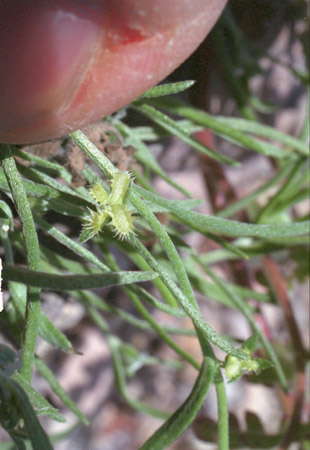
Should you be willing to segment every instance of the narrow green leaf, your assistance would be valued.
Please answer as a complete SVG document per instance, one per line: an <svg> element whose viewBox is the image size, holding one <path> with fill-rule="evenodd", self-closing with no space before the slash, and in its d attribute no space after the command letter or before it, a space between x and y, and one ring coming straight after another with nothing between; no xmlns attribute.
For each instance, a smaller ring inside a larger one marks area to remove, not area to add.
<svg viewBox="0 0 310 450"><path fill-rule="evenodd" d="M304 179L300 175L300 173L307 164L304 158L300 158L295 164L290 167L291 169L285 182L280 188L276 194L272 197L266 205L261 211L257 220L258 223L262 223L270 221L270 219L277 210L277 205L284 199L285 201L285 196L291 193L294 189L297 183L297 189L299 189L298 182L299 177L302 185ZM284 204L282 210L286 208L287 204Z"/></svg>
<svg viewBox="0 0 310 450"><path fill-rule="evenodd" d="M217 426L218 430L218 446L219 450L229 450L229 415L227 399L224 378L222 374L220 369L218 369L215 375L215 379L214 380L216 392L218 412L218 422Z"/></svg>
<svg viewBox="0 0 310 450"><path fill-rule="evenodd" d="M266 224L261 225L249 224L207 215L203 215L193 211L186 210L175 203L171 204L168 200L164 199L156 194L154 194L136 186L134 186L133 191L139 192L140 195L145 198L167 208L171 212L190 226L194 226L198 225L205 228L208 231L228 236L245 237L254 237L266 239L271 239L285 237L306 235L309 231L310 222L306 221L301 223L277 224L268 225Z"/></svg>
<svg viewBox="0 0 310 450"><path fill-rule="evenodd" d="M185 259L184 263L187 271L189 275L191 283L194 289L195 290L203 294L208 298L212 299L224 305L232 308L236 308L236 305L228 299L226 295L213 283L207 281L205 276L201 271L196 268L195 262L198 262L200 267L204 268L204 264L200 263L198 256L197 258L191 258ZM229 283L228 284L230 289L244 299L254 299L260 302L272 302L272 298L270 295L254 291L253 290ZM251 311L252 309L251 305L250 307Z"/></svg>
<svg viewBox="0 0 310 450"><path fill-rule="evenodd" d="M41 310L40 312L39 325L38 329L38 333L44 340L52 345L57 347L66 352L73 352L72 346L70 342L66 337L46 316ZM24 284L13 282L9 282L8 284L11 300L14 304L14 307L19 314L21 318L25 318L26 302L27 292L27 288ZM11 247L8 241L5 246L7 247L5 253L7 262L13 265L14 261ZM18 238L14 239L15 245L18 241ZM42 246L41 249L42 252Z"/></svg>
<svg viewBox="0 0 310 450"><path fill-rule="evenodd" d="M7 224L11 230L12 227L13 229L13 215L11 209L7 203L2 200L0 200L0 218L5 220L7 222L2 222L1 226L3 227L3 225Z"/></svg>
<svg viewBox="0 0 310 450"><path fill-rule="evenodd" d="M166 313L167 314L177 317L186 317L186 314L179 308L175 308L168 305L157 299L147 291L142 288L138 286L131 286L130 289L139 297L154 307Z"/></svg>
<svg viewBox="0 0 310 450"><path fill-rule="evenodd" d="M258 338L258 334L256 333L251 336L245 341L244 342L242 346L243 350L247 352L250 356L254 352L257 346Z"/></svg>
<svg viewBox="0 0 310 450"><path fill-rule="evenodd" d="M86 248L71 239L63 233L56 228L50 225L42 219L37 218L37 224L43 229L48 232L49 235L81 257L88 261L92 263L100 269L104 271L110 272L110 268L104 264L101 260ZM130 289L134 292L140 297L144 300L148 302L153 306L161 310L166 313L173 315L177 317L184 317L185 313L180 309L169 306L158 300L148 292L143 289L139 286L131 286ZM147 270L145 265L141 270ZM160 280L156 278L155 282Z"/></svg>
<svg viewBox="0 0 310 450"><path fill-rule="evenodd" d="M36 272L21 268L5 264L3 268L3 279L13 281L21 282L28 285L40 287L43 289L64 290L71 290L90 289L141 282L152 280L158 276L155 272L123 272L99 274L81 275L57 275L41 272Z"/></svg>
<svg viewBox="0 0 310 450"><path fill-rule="evenodd" d="M50 224L41 218L36 217L36 222L38 226L44 230L57 241L69 249L74 253L93 264L103 271L109 271L109 269L99 258L86 248L78 243Z"/></svg>
<svg viewBox="0 0 310 450"><path fill-rule="evenodd" d="M190 317L197 330L199 330L206 340L208 340L220 348L225 352L234 355L239 358L247 360L248 356L241 350L237 349L224 337L215 332L206 322L201 314L187 297L167 274L166 272L152 255L148 251L134 235L132 238L132 243L136 249L140 252L148 263L159 275L166 286L173 294L189 317Z"/></svg>
<svg viewBox="0 0 310 450"><path fill-rule="evenodd" d="M133 408L144 413L161 419L165 419L169 417L169 413L164 412L142 402L136 400L130 397L127 390L125 370L122 362L120 348L121 343L115 336L109 335L108 334L107 338L108 343L112 356L115 380L116 385L120 393L129 405Z"/></svg>
<svg viewBox="0 0 310 450"><path fill-rule="evenodd" d="M70 134L71 137L76 143L84 152L97 166L103 173L107 178L111 179L113 175L117 174L119 172L116 168L104 154L92 143L82 131L78 130Z"/></svg>
<svg viewBox="0 0 310 450"><path fill-rule="evenodd" d="M66 182L70 182L71 178L71 174L64 168L64 166L57 163L53 161L39 157L38 156L28 152L12 147L12 153L22 159L26 161L28 161L38 166L50 169L54 171L62 177Z"/></svg>
<svg viewBox="0 0 310 450"><path fill-rule="evenodd" d="M139 312L141 316L145 319L156 332L163 341L167 343L173 350L197 369L199 369L199 365L195 359L188 353L176 344L173 339L171 339L163 329L146 309L136 294L133 293L131 289L124 288L127 294ZM110 265L113 270L120 270L115 260L111 254L109 260ZM142 293L138 291L138 295Z"/></svg>
<svg viewBox="0 0 310 450"><path fill-rule="evenodd" d="M203 402L215 375L216 365L212 359L208 358L204 358L199 375L190 394L184 403L148 440L145 444L141 446L139 450L164 450L178 438L187 427L191 424L198 412Z"/></svg>
<svg viewBox="0 0 310 450"><path fill-rule="evenodd" d="M125 135L126 139L126 145L132 145L135 149L135 158L145 166L152 170L154 173L163 179L169 184L182 193L188 197L191 197L191 194L184 188L173 180L162 168L154 157L150 150L148 146L134 135L131 128L122 123L123 122L118 121L113 124Z"/></svg>
<svg viewBox="0 0 310 450"><path fill-rule="evenodd" d="M91 203L87 200L83 201L75 197L68 194L63 193L49 186L32 182L32 181L23 178L22 183L27 195L30 197L40 198L44 199L47 203L50 209L57 211L61 214L65 214L75 216L81 218L85 213L85 208L91 206ZM10 190L7 182L4 175L3 170L0 169L0 189L9 192ZM82 208L82 202L84 206Z"/></svg>
<svg viewBox="0 0 310 450"><path fill-rule="evenodd" d="M65 352L69 353L73 352L72 344L70 342L66 337L48 318L41 310L40 312L38 333L40 337L50 344L60 349ZM26 302L26 298L21 296L17 297L14 291L14 304L18 311L21 317L25 317ZM10 282L15 286L20 286L26 290L25 285L18 283L14 283Z"/></svg>
<svg viewBox="0 0 310 450"><path fill-rule="evenodd" d="M38 333L45 341L54 346L65 352L69 353L73 353L73 348L71 343L68 339L49 319L41 312L40 317L39 329Z"/></svg>
<svg viewBox="0 0 310 450"><path fill-rule="evenodd" d="M24 188L22 179L18 171L9 145L4 144L0 144L0 153L2 160L2 165L14 202L22 227L22 232L26 250L27 264L28 268L36 273L40 268L40 251L37 233L30 205ZM27 292L26 314L27 318L22 340L22 348L23 348L21 373L30 383L32 375L32 369L40 316L40 290L36 287L30 287Z"/></svg>
<svg viewBox="0 0 310 450"><path fill-rule="evenodd" d="M253 121L244 119L228 117L217 116L217 120L222 123L240 131L244 131L249 133L274 140L279 142L298 151L300 153L305 156L309 155L309 149L306 143L290 135L283 133L276 129L272 127Z"/></svg>
<svg viewBox="0 0 310 450"><path fill-rule="evenodd" d="M183 200L175 201L175 202L176 204L181 206L182 208L191 210L196 208L200 206L203 202L203 200L199 199L187 199ZM150 201L146 200L144 200L148 208L154 213L165 212L170 212L168 211L170 210L165 207L157 205ZM171 201L171 203L174 203L174 201Z"/></svg>
<svg viewBox="0 0 310 450"><path fill-rule="evenodd" d="M30 401L34 407L38 415L46 415L52 419L58 422L64 423L66 420L60 412L55 408L40 394L16 371L11 378L23 388L29 398Z"/></svg>
<svg viewBox="0 0 310 450"><path fill-rule="evenodd" d="M156 141L163 137L168 137L171 135L167 131L158 126L159 125L154 124L153 126L146 126L132 127L130 128L134 136L140 140L146 142L151 142ZM187 130L191 134L195 133L199 131L203 130L203 127L195 124L191 121L184 119L176 120L177 125L182 128Z"/></svg>
<svg viewBox="0 0 310 450"><path fill-rule="evenodd" d="M257 201L260 195L279 183L287 176L291 169L291 164L287 163L279 173L271 178L267 183L265 183L255 190L248 195L241 198L241 199L234 202L223 209L216 214L219 217L226 218L235 214L239 211L245 208L252 202Z"/></svg>
<svg viewBox="0 0 310 450"><path fill-rule="evenodd" d="M233 122L228 122L225 117L225 121L224 123L223 118L219 119L208 114L203 111L183 104L177 100L173 99L165 100L167 99L153 99L151 103L158 107L179 115L205 127L241 146L266 155L281 159L293 156L289 151L254 138L244 133L237 128L229 125ZM303 148L302 154L308 154L308 150L304 153L305 149L304 150L305 145L292 138L295 144L294 148L298 151ZM259 123L251 121L246 121L247 124L254 123L259 129ZM296 141L299 142L296 149ZM240 119L231 119L237 121ZM278 137L281 133L275 135ZM271 135L267 137L273 138Z"/></svg>
<svg viewBox="0 0 310 450"><path fill-rule="evenodd" d="M79 239L79 243L81 244L85 243L91 239L96 235L96 232L93 230L89 228L83 228L80 235Z"/></svg>
<svg viewBox="0 0 310 450"><path fill-rule="evenodd" d="M145 271L149 270L151 266L149 264L141 254L138 250L134 249L130 243L124 243L120 246L118 242L118 246L122 248L121 249L126 252L126 253L131 260L140 270ZM167 304L177 309L178 305L177 301L174 295L171 291L159 277L153 281L154 286L158 289L159 293ZM105 256L108 260L108 253L104 252ZM101 247L102 249L102 244Z"/></svg>
<svg viewBox="0 0 310 450"><path fill-rule="evenodd" d="M255 291L252 289L248 288L238 285L226 282L226 286L234 293L239 296L243 299L251 299L256 300L260 302L265 302L274 303L275 301L274 297L269 293L264 293ZM230 301L226 298L224 301L225 296L220 288L216 285L205 280L204 276L202 281L199 276L199 280L203 287L202 291L205 295L215 299L219 299L218 297L219 295L221 301L225 304ZM192 258L189 258L185 263L186 267L189 272L197 275L197 270L195 273L192 268L193 266L193 262L195 262L204 270L206 264L212 264L208 260L209 253L207 254L201 254ZM232 303L227 304L234 307ZM251 308L250 304L249 306L250 310Z"/></svg>
<svg viewBox="0 0 310 450"><path fill-rule="evenodd" d="M258 334L261 342L272 362L276 371L279 381L283 389L286 390L287 388L287 381L282 366L278 357L276 353L271 344L262 331L253 317L252 313L248 304L243 301L236 293L232 293L228 286L216 275L206 266L205 270L211 278L222 290L236 305L247 319L251 326L254 332ZM243 364L244 360L239 363ZM232 358L232 356L228 356L228 358ZM250 364L253 361L249 361Z"/></svg>
<svg viewBox="0 0 310 450"><path fill-rule="evenodd" d="M199 370L199 365L195 359L188 353L176 344L172 338L170 338L161 325L160 326L153 317L146 309L136 295L134 295L129 292L130 297L133 303L141 315L150 325L156 332L161 339L165 342L178 354L187 361L194 367Z"/></svg>
<svg viewBox="0 0 310 450"><path fill-rule="evenodd" d="M19 163L18 168L19 172L26 178L36 183L42 184L51 187L56 190L63 193L74 197L77 204L85 204L85 199L79 195L72 189L64 184L59 182L52 177L39 170L30 167L26 167L20 164Z"/></svg>
<svg viewBox="0 0 310 450"><path fill-rule="evenodd" d="M53 391L64 404L73 412L84 425L89 425L89 421L80 410L76 404L62 387L53 373L48 367L40 358L36 357L35 360L35 364L38 370L42 376L49 384Z"/></svg>
<svg viewBox="0 0 310 450"><path fill-rule="evenodd" d="M233 166L237 166L240 164L235 161L210 149L194 138L191 137L189 133L178 125L175 121L153 107L149 105L145 104L135 104L134 109L135 109L152 120L166 130L171 134L179 138L197 150L208 156L213 159Z"/></svg>
<svg viewBox="0 0 310 450"><path fill-rule="evenodd" d="M11 392L14 399L14 402L22 417L26 426L29 437L32 444L33 450L53 450L52 446L40 423L37 418L35 413L29 401L27 396L24 391L19 384L12 380L7 385Z"/></svg>
<svg viewBox="0 0 310 450"><path fill-rule="evenodd" d="M189 88L196 82L192 80L188 80L186 81L179 82L173 83L168 83L159 85L152 88L147 91L138 98L150 98L164 96L178 93L188 89Z"/></svg>
<svg viewBox="0 0 310 450"><path fill-rule="evenodd" d="M123 309L112 306L103 301L102 297L97 296L94 292L86 291L77 291L73 293L73 297L78 301L84 305L91 306L108 313L114 314L120 317L124 321L135 327L140 329L149 331L154 332L154 330L149 323L145 320L140 319L134 315L123 310ZM166 326L161 326L162 329L169 334L173 334L190 336L195 337L196 335L195 331L190 329L185 328L181 328Z"/></svg>

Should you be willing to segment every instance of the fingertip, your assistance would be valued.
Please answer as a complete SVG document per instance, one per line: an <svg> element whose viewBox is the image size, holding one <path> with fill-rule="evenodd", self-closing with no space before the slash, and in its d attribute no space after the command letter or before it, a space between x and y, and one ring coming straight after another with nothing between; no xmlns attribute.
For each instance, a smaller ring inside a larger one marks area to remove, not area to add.
<svg viewBox="0 0 310 450"><path fill-rule="evenodd" d="M91 13L65 1L56 0L52 3L45 0L36 1L29 4L13 0L10 5L6 1L0 17L0 97L1 101L0 118L1 131L6 131L44 120L52 113L58 114L65 110L71 103L86 73L99 45L103 30L98 20L94 20Z"/></svg>
<svg viewBox="0 0 310 450"><path fill-rule="evenodd" d="M0 141L15 144L34 143L65 135L121 108L172 72L200 43L212 27L224 6L227 0L33 0L0 0Z"/></svg>

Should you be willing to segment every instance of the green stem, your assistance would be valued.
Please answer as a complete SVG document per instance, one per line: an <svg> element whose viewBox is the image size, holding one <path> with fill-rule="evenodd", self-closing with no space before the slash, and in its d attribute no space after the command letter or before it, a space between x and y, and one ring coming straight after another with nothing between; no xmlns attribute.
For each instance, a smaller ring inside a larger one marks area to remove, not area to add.
<svg viewBox="0 0 310 450"><path fill-rule="evenodd" d="M136 294L132 292L128 289L124 287L125 292L130 298L134 305L141 315L151 326L157 333L162 340L169 346L178 354L183 358L189 362L192 366L198 370L200 370L200 364L189 354L175 343L173 339L169 337L167 333L163 329L146 309L141 302ZM112 255L106 253L106 256L109 257L109 263L113 271L114 270L119 270L118 266Z"/></svg>
<svg viewBox="0 0 310 450"><path fill-rule="evenodd" d="M134 234L131 238L131 244L138 250L148 263L153 270L159 275L165 284L171 291L186 313L191 319L195 327L202 348L202 350L208 340L220 348L225 352L246 361L250 358L241 350L236 348L224 337L216 333L206 322L197 308L195 307L174 282L166 273L157 261L144 246Z"/></svg>
<svg viewBox="0 0 310 450"><path fill-rule="evenodd" d="M278 377L280 383L283 390L287 392L287 382L286 377L281 364L277 355L271 344L254 319L249 305L244 301L237 295L231 291L229 287L225 283L206 266L203 267L205 271L219 288L226 294L246 318L254 331L258 334L262 344L270 358L273 364Z"/></svg>
<svg viewBox="0 0 310 450"><path fill-rule="evenodd" d="M292 188L296 182L297 177L305 163L306 159L303 157L297 161L293 166L290 166L291 170L286 181L282 187L278 191L269 201L265 207L261 211L257 219L257 223L260 224L264 223L266 220L268 223L268 219L273 214L280 199L288 193Z"/></svg>
<svg viewBox="0 0 310 450"><path fill-rule="evenodd" d="M219 368L214 380L215 384L217 398L218 414L218 446L219 450L229 450L229 423L228 419L229 417L227 401L225 386L224 379Z"/></svg>
<svg viewBox="0 0 310 450"><path fill-rule="evenodd" d="M27 253L27 264L29 269L35 271L40 271L40 253L38 239L34 222L30 206L24 189L22 180L18 171L9 145L4 144L0 144L0 151L4 172L7 179L16 208L19 217L22 225L22 229ZM32 370L34 359L35 348L38 331L40 312L40 289L36 287L28 287L25 326L22 345L22 365L20 373L30 384L32 375Z"/></svg>
<svg viewBox="0 0 310 450"><path fill-rule="evenodd" d="M162 297L166 302L166 303L172 307L177 308L178 304L174 297L167 287L165 285L160 278L156 278L153 283L161 295ZM128 253L128 256L133 262L140 270L146 270L148 271L150 267L149 265L141 255L137 252L132 252L132 251Z"/></svg>
<svg viewBox="0 0 310 450"><path fill-rule="evenodd" d="M165 450L175 441L192 422L195 418L206 396L215 374L217 365L212 358L205 357L201 366L200 372L198 377L191 392L185 401L180 407L138 450Z"/></svg>
<svg viewBox="0 0 310 450"><path fill-rule="evenodd" d="M106 177L111 178L115 174L119 172L115 167L103 153L87 138L82 131L78 130L70 134L72 138L87 155L99 168L103 172Z"/></svg>
<svg viewBox="0 0 310 450"><path fill-rule="evenodd" d="M271 178L268 182L263 184L248 195L243 197L240 199L229 205L217 213L217 217L227 218L232 216L241 210L245 209L251 202L257 201L258 196L262 193L266 192L269 189L282 181L287 175L291 169L291 164L286 164L280 172L275 176Z"/></svg>
<svg viewBox="0 0 310 450"><path fill-rule="evenodd" d="M159 239L163 249L165 252L173 268L181 288L185 295L188 299L193 307L198 310L198 306L191 286L189 282L188 277L183 264L179 255L176 249L164 228L156 218L154 215L147 207L137 194L132 192L130 198L131 201L143 218L147 221L154 231Z"/></svg>

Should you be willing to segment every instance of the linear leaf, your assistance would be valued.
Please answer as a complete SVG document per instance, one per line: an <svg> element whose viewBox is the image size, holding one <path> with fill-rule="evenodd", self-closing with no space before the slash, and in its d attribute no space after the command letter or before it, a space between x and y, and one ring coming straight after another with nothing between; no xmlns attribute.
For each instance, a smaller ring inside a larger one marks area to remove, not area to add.
<svg viewBox="0 0 310 450"><path fill-rule="evenodd" d="M85 207L93 205L87 200L83 200L72 195L66 194L46 185L35 183L32 181L23 178L23 185L27 195L30 197L41 198L45 200L50 209L54 210L62 214L66 214L74 216L81 217L85 214ZM10 192L10 190L6 180L2 169L0 167L0 188L6 192Z"/></svg>
<svg viewBox="0 0 310 450"><path fill-rule="evenodd" d="M205 127L212 130L217 134L225 137L233 142L237 143L241 146L266 155L281 159L293 156L289 151L265 142L260 141L244 133L236 127L231 127L227 120L224 124L223 118L219 119L208 114L201 110L199 110L183 104L175 99L165 100L167 99L155 99L150 102L158 107L179 115ZM300 143L296 146L296 140L294 140L294 147L298 152L302 148L302 153L304 154L308 154L308 149L305 153L305 146ZM253 121L246 121L249 125Z"/></svg>
<svg viewBox="0 0 310 450"><path fill-rule="evenodd" d="M120 393L129 405L133 408L144 413L158 418L165 419L169 417L169 413L159 410L147 404L134 399L129 395L127 390L126 381L125 369L123 365L121 356L120 347L120 341L115 336L109 335L107 341L111 352L113 363L114 374L115 380L116 385Z"/></svg>
<svg viewBox="0 0 310 450"><path fill-rule="evenodd" d="M285 237L301 236L309 233L310 222L308 221L297 223L273 224L269 225L265 224L260 225L250 224L235 221L198 213L193 211L186 210L174 202L173 205L167 200L157 195L136 186L132 189L139 193L143 197L158 204L167 208L172 213L189 225L205 227L206 231L210 231L219 234L228 236L245 237L255 237L265 239L271 239Z"/></svg>
<svg viewBox="0 0 310 450"><path fill-rule="evenodd" d="M46 415L52 419L58 422L64 423L66 420L60 412L56 409L40 394L16 371L11 378L23 388L29 398L30 401L34 407L38 415Z"/></svg>
<svg viewBox="0 0 310 450"><path fill-rule="evenodd" d="M38 333L45 341L54 346L65 352L69 353L73 353L73 348L71 343L68 339L49 319L41 312L40 316L40 320Z"/></svg>
<svg viewBox="0 0 310 450"><path fill-rule="evenodd" d="M149 148L143 141L136 137L130 128L121 122L120 121L112 123L126 136L126 144L131 145L135 148L135 158L140 162L146 167L150 168L154 173L163 179L172 186L181 192L188 197L191 197L191 195L187 190L177 183L164 171L155 158L151 152Z"/></svg>
<svg viewBox="0 0 310 450"><path fill-rule="evenodd" d="M242 313L246 317L252 328L258 335L260 339L262 344L270 358L272 362L277 373L278 378L281 385L284 390L288 389L287 388L287 380L280 362L278 357L272 346L267 338L258 325L253 316L249 305L242 300L239 296L232 292L228 286L216 275L205 265L205 271L212 279L222 290L224 294L226 294Z"/></svg>
<svg viewBox="0 0 310 450"><path fill-rule="evenodd" d="M41 310L40 312L38 332L40 337L50 344L60 349L65 352L69 353L73 352L72 344L67 338L48 318ZM26 298L23 296L17 296L15 292L10 294L14 296L15 302L15 306L22 317L26 316L25 315L26 303ZM19 283L9 283L17 286L26 289L24 285Z"/></svg>
<svg viewBox="0 0 310 450"><path fill-rule="evenodd" d="M188 80L186 81L179 82L173 83L168 83L159 85L152 88L147 91L138 98L150 98L164 96L178 93L183 91L191 87L191 86L196 82L192 80Z"/></svg>
<svg viewBox="0 0 310 450"><path fill-rule="evenodd" d="M231 216L235 214L239 211L245 208L252 202L257 201L258 197L263 193L275 185L281 182L288 174L290 172L291 166L290 164L286 164L280 172L276 175L271 178L268 182L263 184L258 188L253 191L249 194L234 202L230 204L226 207L217 212L218 217L226 218Z"/></svg>
<svg viewBox="0 0 310 450"><path fill-rule="evenodd" d="M101 274L79 275L58 275L42 272L35 272L22 268L4 264L3 271L3 279L11 281L17 281L28 285L40 287L44 289L63 290L71 290L90 289L141 282L152 280L157 277L157 274L153 272L112 272Z"/></svg>
<svg viewBox="0 0 310 450"><path fill-rule="evenodd" d="M71 239L56 228L50 225L42 219L37 218L37 224L43 229L47 231L49 235L68 248L78 255L82 257L86 260L92 263L99 268L104 271L110 272L110 268L104 264L100 259L91 252L81 245ZM158 300L148 292L143 289L139 286L131 286L130 289L136 294L156 308L160 309L164 312L172 315L178 317L184 317L185 313L180 309L172 307Z"/></svg>
<svg viewBox="0 0 310 450"><path fill-rule="evenodd" d="M241 350L236 348L224 337L215 332L206 322L201 314L187 297L167 274L166 272L153 256L148 251L134 235L132 238L132 243L145 259L148 263L159 275L166 286L173 294L192 321L197 331L198 329L207 341L208 340L220 348L225 352L234 356L238 357L243 360L247 360L248 356Z"/></svg>
<svg viewBox="0 0 310 450"><path fill-rule="evenodd" d="M233 166L237 166L240 164L235 161L210 149L194 138L191 137L189 133L178 125L175 121L152 106L145 104L140 104L136 103L133 109L135 109L152 120L166 130L171 134L179 138L197 150L208 156L213 159Z"/></svg>
<svg viewBox="0 0 310 450"><path fill-rule="evenodd" d="M48 367L41 359L36 357L35 360L35 364L38 370L42 376L49 384L53 391L66 406L75 414L84 425L89 425L89 421L80 410L76 404L62 387L53 373Z"/></svg>
<svg viewBox="0 0 310 450"><path fill-rule="evenodd" d="M153 126L144 126L132 127L130 128L134 136L142 141L146 141L150 142L155 141L163 137L171 137L170 133L158 126L154 124ZM191 121L184 119L176 120L177 125L182 128L187 130L187 132L191 134L195 133L204 129L201 125L196 125Z"/></svg>
<svg viewBox="0 0 310 450"><path fill-rule="evenodd" d="M42 427L30 403L26 394L19 384L13 380L7 380L7 386L11 392L12 396L14 397L14 401L15 405L22 417L25 423L30 440L32 444L33 450L53 450L49 440Z"/></svg>
<svg viewBox="0 0 310 450"><path fill-rule="evenodd" d="M227 117L217 116L217 120L222 123L238 130L247 132L274 140L279 142L287 146L295 149L303 155L309 155L309 150L308 145L296 138L290 135L283 133L276 129L272 127L253 121L244 119Z"/></svg>
<svg viewBox="0 0 310 450"><path fill-rule="evenodd" d="M164 450L179 437L182 433L192 422L196 416L204 400L215 374L216 368L215 362L211 358L205 357L199 375L190 394L184 403L146 442L139 450Z"/></svg>

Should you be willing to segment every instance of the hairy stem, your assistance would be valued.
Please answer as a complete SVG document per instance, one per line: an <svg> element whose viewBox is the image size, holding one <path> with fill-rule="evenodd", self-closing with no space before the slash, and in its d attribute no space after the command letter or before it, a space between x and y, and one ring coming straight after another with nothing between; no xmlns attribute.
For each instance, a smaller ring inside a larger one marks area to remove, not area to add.
<svg viewBox="0 0 310 450"><path fill-rule="evenodd" d="M27 255L27 264L29 269L35 271L40 270L40 253L38 239L34 222L30 206L24 189L22 180L18 171L9 145L4 144L0 144L0 151L4 172L7 179L17 212L21 222L24 239ZM22 346L22 366L20 372L23 377L29 382L31 382L32 370L34 359L35 348L39 324L40 308L40 289L36 287L28 287L27 298L25 324Z"/></svg>

